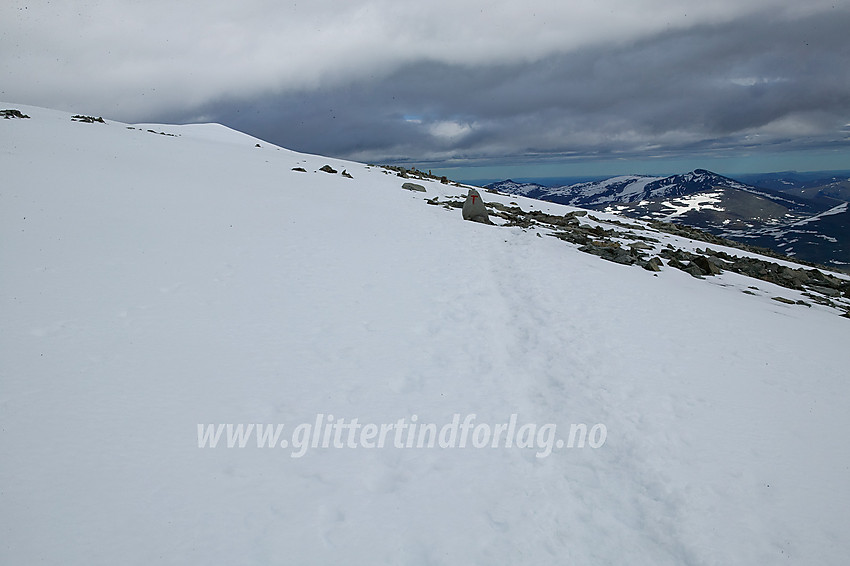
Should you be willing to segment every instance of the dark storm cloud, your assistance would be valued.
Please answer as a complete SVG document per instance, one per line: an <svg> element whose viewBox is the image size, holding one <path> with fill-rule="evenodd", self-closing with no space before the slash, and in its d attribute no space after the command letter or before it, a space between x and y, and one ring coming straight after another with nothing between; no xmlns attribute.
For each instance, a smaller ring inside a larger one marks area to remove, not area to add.
<svg viewBox="0 0 850 566"><path fill-rule="evenodd" d="M324 0L320 3L279 0L184 0L86 0L67 2L10 0L0 4L0 99L138 122L218 121L289 148L368 161L531 161L560 159L735 154L747 148L784 150L841 147L850 152L850 50L846 37L850 24L850 6L828 0L596 0L592 2L433 0L427 3L402 0Z"/></svg>
<svg viewBox="0 0 850 566"><path fill-rule="evenodd" d="M758 15L728 23L665 31L633 43L590 47L525 63L470 65L429 62L412 62L385 76L362 76L336 87L209 104L200 111L207 119L220 121L286 147L365 160L402 161L414 155L418 163L448 159L527 158L653 154L662 155L693 151L728 151L755 145L788 149L848 144L847 125L850 121L850 46L845 37L850 25L850 10L835 10L794 20Z"/></svg>

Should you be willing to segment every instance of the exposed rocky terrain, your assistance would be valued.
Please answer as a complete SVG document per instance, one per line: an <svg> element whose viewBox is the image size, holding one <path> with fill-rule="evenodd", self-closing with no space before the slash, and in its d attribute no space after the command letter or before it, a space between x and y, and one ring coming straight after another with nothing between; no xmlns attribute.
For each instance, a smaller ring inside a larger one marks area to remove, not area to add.
<svg viewBox="0 0 850 566"><path fill-rule="evenodd" d="M748 245L687 226L657 220L629 222L596 216L584 210L575 211L559 216L540 211L524 210L516 204L508 205L493 201L485 203L491 216L502 219L501 226L518 226L525 229L536 229L548 235L578 246L579 250L618 264L639 266L651 272L657 272L666 266L681 270L697 278L711 277L729 271L794 290L801 290L813 302L833 307L845 317L850 318L850 280L824 272L827 268L783 256L772 250ZM740 254L705 247L688 250L668 244L661 245L658 233L667 233L714 245L741 250ZM426 202L432 205L440 205L449 210L463 208L465 196L460 195L444 201L435 196ZM806 301L775 298L804 306L811 306ZM778 261L771 261L764 256L774 256Z"/></svg>
<svg viewBox="0 0 850 566"><path fill-rule="evenodd" d="M773 250L784 255L842 270L850 269L850 218L845 202L827 196L825 191L818 192L816 198L752 186L699 168L691 173L667 177L629 176L616 177L603 181L576 184L564 187L546 187L532 183L516 183L509 180L487 186L492 189L547 201L616 213L633 218L671 222L696 228L724 238ZM837 183L831 195L841 196L841 184Z"/></svg>

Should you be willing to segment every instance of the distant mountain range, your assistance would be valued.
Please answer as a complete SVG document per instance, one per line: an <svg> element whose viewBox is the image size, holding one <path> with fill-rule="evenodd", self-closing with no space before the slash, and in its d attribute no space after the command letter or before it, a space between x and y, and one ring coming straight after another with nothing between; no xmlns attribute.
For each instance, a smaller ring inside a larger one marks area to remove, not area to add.
<svg viewBox="0 0 850 566"><path fill-rule="evenodd" d="M779 173L738 175L736 180L758 187L771 189L815 200L822 198L850 201L850 171L801 173L792 171Z"/></svg>
<svg viewBox="0 0 850 566"><path fill-rule="evenodd" d="M520 183L508 180L487 185L488 189L589 209L613 212L636 218L660 220L693 226L727 238L771 249L786 255L844 270L850 269L850 214L847 202L850 198L850 179L837 176L813 178L806 181L794 180L791 174L763 175L763 182L783 190L750 185L703 169L698 169L688 173L666 177L632 175L557 187L548 187L534 183Z"/></svg>

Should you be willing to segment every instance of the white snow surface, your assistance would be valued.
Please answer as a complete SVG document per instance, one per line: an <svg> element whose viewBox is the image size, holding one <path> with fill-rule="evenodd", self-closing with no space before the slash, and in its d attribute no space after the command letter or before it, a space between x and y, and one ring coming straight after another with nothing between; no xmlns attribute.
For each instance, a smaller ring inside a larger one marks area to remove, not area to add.
<svg viewBox="0 0 850 566"><path fill-rule="evenodd" d="M717 205L722 202L722 194L719 192L705 192L690 195L686 195L662 202L663 205L675 210L661 220L668 221L692 211L712 210L721 212L725 210Z"/></svg>
<svg viewBox="0 0 850 566"><path fill-rule="evenodd" d="M465 194L466 190L425 180L426 194L400 189L404 179L361 164L295 153L218 126L169 127L178 137L156 135L107 120L107 125L71 122L67 113L5 103L32 118L0 120L0 302L0 564L645 564L662 565L845 564L850 551L847 511L850 506L850 389L846 359L850 323L828 308L781 304L770 297L801 298L798 293L728 272L705 282L668 267L658 274L610 263L534 231L462 221L460 210L427 205L424 199ZM475 423L554 423L562 440L572 423L605 424L608 438L600 448L561 448L540 459L532 448L311 448L299 459L287 448L198 447L198 423L283 423L283 438L321 414L368 423L391 423L417 415L420 423L449 423L454 414L475 414ZM574 208L482 192L484 198L562 214ZM317 171L324 163L352 174L354 180Z"/></svg>

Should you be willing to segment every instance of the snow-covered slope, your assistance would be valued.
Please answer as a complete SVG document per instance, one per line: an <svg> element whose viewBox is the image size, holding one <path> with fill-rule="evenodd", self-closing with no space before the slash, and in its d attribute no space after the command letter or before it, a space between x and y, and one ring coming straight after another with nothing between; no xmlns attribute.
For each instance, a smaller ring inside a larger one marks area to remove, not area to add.
<svg viewBox="0 0 850 566"><path fill-rule="evenodd" d="M72 122L66 113L8 104L31 118L0 120L0 303L0 505L0 564L50 564L842 564L850 550L845 519L850 497L846 362L850 323L829 307L780 303L804 298L801 293L728 272L703 281L666 266L658 273L601 260L538 230L465 222L457 208L426 205L466 193L460 187L419 180L427 192L401 190L403 180L379 168L288 151L217 126L180 127ZM254 435L243 448L227 448L226 429L216 447L199 447L199 425L285 425L274 447L259 448ZM405 423L436 424L450 446L454 415L471 426L465 447L407 446ZM483 192L484 199L562 215L575 208ZM525 431L511 447L480 440L512 417ZM382 449L352 434L357 425L394 426ZM595 429L594 446L568 447L572 423ZM704 244L656 233L654 246L696 247ZM317 421L329 433L299 442ZM600 213L595 223L616 222L616 216ZM319 171L325 164L354 178Z"/></svg>

